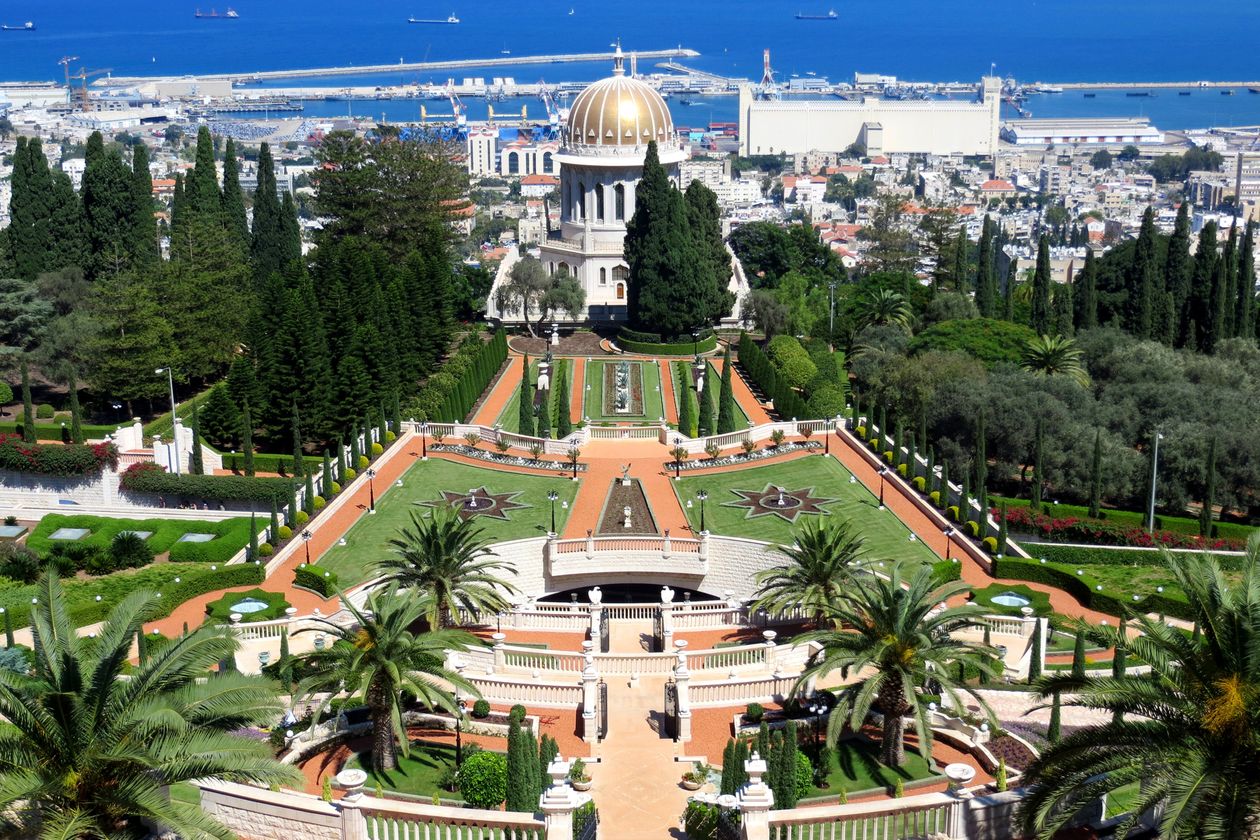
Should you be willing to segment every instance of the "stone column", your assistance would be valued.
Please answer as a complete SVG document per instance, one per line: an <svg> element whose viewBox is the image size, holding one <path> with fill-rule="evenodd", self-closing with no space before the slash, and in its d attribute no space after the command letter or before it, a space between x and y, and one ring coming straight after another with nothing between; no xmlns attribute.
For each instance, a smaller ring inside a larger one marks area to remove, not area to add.
<svg viewBox="0 0 1260 840"><path fill-rule="evenodd" d="M670 651L673 646L673 616L674 606L672 602L675 593L669 586L663 586L661 592L661 602L659 606L662 632L662 651Z"/></svg>
<svg viewBox="0 0 1260 840"><path fill-rule="evenodd" d="M505 634L501 632L497 632L492 635L493 645L494 671L498 672L502 670L506 667L505 656Z"/></svg>
<svg viewBox="0 0 1260 840"><path fill-rule="evenodd" d="M589 626L590 634L590 639L594 644L599 644L600 640L602 617L602 589L597 586L588 591L590 622Z"/></svg>
<svg viewBox="0 0 1260 840"><path fill-rule="evenodd" d="M745 761L745 771L749 777L749 781L738 793L739 806L742 818L741 827L743 840L770 840L770 829L768 815L774 804L773 792L761 779L767 771L767 762L754 752L749 760Z"/></svg>
<svg viewBox="0 0 1260 840"><path fill-rule="evenodd" d="M597 709L598 703L598 675L594 665L593 643L584 641L584 667L581 675L583 692L582 716L583 722L582 738L585 743L598 743Z"/></svg>
<svg viewBox="0 0 1260 840"><path fill-rule="evenodd" d="M704 531L700 533L699 553L700 560L704 562L708 561L710 553L710 535L708 531Z"/></svg>
<svg viewBox="0 0 1260 840"><path fill-rule="evenodd" d="M339 802L342 820L342 840L367 840L368 836L366 821L361 809L364 805L363 786L368 776L363 770L349 769L337 774L333 781L335 785L345 790L346 794Z"/></svg>
<svg viewBox="0 0 1260 840"><path fill-rule="evenodd" d="M690 675L687 665L685 649L687 644L685 640L680 640L675 644L677 652L677 663L674 670L676 692L678 727L677 741L681 743L689 742L692 738L691 725L692 714L690 709L689 696L689 685Z"/></svg>
<svg viewBox="0 0 1260 840"><path fill-rule="evenodd" d="M547 840L573 840L572 822L572 813L586 800L572 789L567 779L570 763L558 757L547 767L547 772L551 779L551 785L541 794L539 806L545 822L544 835Z"/></svg>
<svg viewBox="0 0 1260 840"><path fill-rule="evenodd" d="M762 635L765 641L765 664L768 670L773 672L776 666L777 650L775 640L777 636L777 632L773 630L765 630Z"/></svg>

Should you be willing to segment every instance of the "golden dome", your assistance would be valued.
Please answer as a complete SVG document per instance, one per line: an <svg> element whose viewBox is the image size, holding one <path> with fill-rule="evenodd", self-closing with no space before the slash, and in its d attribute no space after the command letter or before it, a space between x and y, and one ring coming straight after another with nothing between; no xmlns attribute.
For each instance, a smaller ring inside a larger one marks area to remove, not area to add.
<svg viewBox="0 0 1260 840"><path fill-rule="evenodd" d="M568 147L622 147L645 146L652 140L663 143L673 138L674 128L668 107L660 95L648 84L624 75L619 46L614 62L614 75L589 86L577 96L569 112L566 135Z"/></svg>

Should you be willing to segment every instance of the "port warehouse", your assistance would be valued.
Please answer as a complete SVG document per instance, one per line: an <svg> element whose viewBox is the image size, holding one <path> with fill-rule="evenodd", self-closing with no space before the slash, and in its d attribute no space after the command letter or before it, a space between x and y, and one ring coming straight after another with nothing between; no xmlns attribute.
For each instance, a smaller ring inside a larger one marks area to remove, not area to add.
<svg viewBox="0 0 1260 840"><path fill-rule="evenodd" d="M1001 79L985 76L977 87L977 98L973 101L945 100L886 100L873 96L854 100L798 98L757 99L751 86L741 87L739 97L739 134L744 155L810 152L814 150L842 150L857 142L865 147L868 153L911 153L995 155L999 144Z"/></svg>
<svg viewBox="0 0 1260 840"><path fill-rule="evenodd" d="M1004 141L1019 146L1075 145L1088 144L1163 144L1165 135L1144 118L1128 118L1096 119L1078 118L1074 119L1030 119L1007 123L1002 129L1001 136Z"/></svg>

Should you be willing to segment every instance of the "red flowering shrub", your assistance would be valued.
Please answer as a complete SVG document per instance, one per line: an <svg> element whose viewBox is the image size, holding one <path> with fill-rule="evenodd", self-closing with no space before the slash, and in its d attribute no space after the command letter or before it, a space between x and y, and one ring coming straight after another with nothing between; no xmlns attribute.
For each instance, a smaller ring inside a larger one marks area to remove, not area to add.
<svg viewBox="0 0 1260 840"><path fill-rule="evenodd" d="M1047 541L1056 542L1143 547L1159 547L1222 550L1240 550L1245 546L1241 540L1220 538L1204 539L1194 535L1166 530L1157 530L1151 533L1140 527L1119 525L1073 516L1055 518L1041 513L1033 513L1030 507L1019 506L1007 509L1006 522L1010 530L1035 534ZM1000 518L1000 509L995 508L991 511L995 519Z"/></svg>
<svg viewBox="0 0 1260 840"><path fill-rule="evenodd" d="M107 465L112 468L117 465L118 451L114 444L106 443L74 445L68 444L32 444L24 442L21 436L13 434L0 435L0 469L64 477L87 476L97 474Z"/></svg>

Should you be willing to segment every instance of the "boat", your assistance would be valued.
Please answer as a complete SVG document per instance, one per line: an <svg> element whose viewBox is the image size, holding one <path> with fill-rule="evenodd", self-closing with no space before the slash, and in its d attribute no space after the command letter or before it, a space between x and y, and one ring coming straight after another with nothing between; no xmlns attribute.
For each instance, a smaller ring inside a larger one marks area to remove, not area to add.
<svg viewBox="0 0 1260 840"><path fill-rule="evenodd" d="M1130 91L1126 92L1126 96L1135 98L1144 97L1153 97L1154 93L1147 91Z"/></svg>
<svg viewBox="0 0 1260 840"><path fill-rule="evenodd" d="M796 20L834 20L838 19L838 15L834 9L830 9L827 14L818 15L814 15L797 12L795 16Z"/></svg>
<svg viewBox="0 0 1260 840"><path fill-rule="evenodd" d="M448 24L452 25L461 23L459 18L452 12L446 19L420 19L413 17L408 17L408 23L415 24Z"/></svg>
<svg viewBox="0 0 1260 840"><path fill-rule="evenodd" d="M571 16L575 15L575 9L571 7L567 15Z"/></svg>
<svg viewBox="0 0 1260 840"><path fill-rule="evenodd" d="M1180 96L1189 96L1191 95L1191 91L1179 91L1178 94Z"/></svg>
<svg viewBox="0 0 1260 840"><path fill-rule="evenodd" d="M1226 96L1230 96L1234 95L1234 90L1226 88L1220 91L1220 94Z"/></svg>
<svg viewBox="0 0 1260 840"><path fill-rule="evenodd" d="M239 15L235 10L229 7L223 15L213 9L208 13L202 13L199 9L195 10L194 17L198 19L238 19Z"/></svg>
<svg viewBox="0 0 1260 840"><path fill-rule="evenodd" d="M24 31L28 32L37 30L35 25L32 21L28 21L23 24L15 26L11 25L0 25L0 31Z"/></svg>
<svg viewBox="0 0 1260 840"><path fill-rule="evenodd" d="M1088 92L1083 94L1084 98L1096 98L1096 93L1090 93Z"/></svg>
<svg viewBox="0 0 1260 840"><path fill-rule="evenodd" d="M1260 88L1254 87L1249 87L1248 90L1251 93L1256 94L1260 94Z"/></svg>
<svg viewBox="0 0 1260 840"><path fill-rule="evenodd" d="M687 98L679 99L679 104L685 106L689 106L694 104L693 100Z"/></svg>

